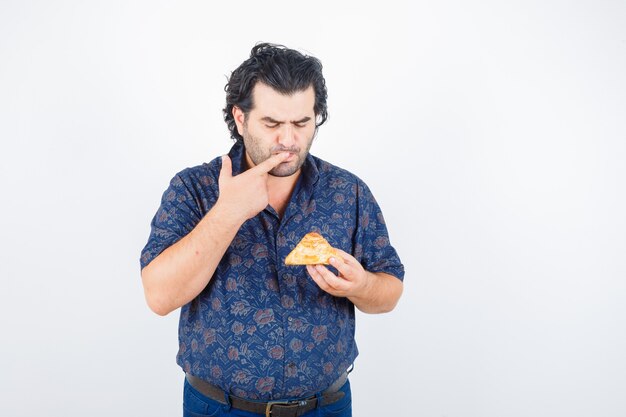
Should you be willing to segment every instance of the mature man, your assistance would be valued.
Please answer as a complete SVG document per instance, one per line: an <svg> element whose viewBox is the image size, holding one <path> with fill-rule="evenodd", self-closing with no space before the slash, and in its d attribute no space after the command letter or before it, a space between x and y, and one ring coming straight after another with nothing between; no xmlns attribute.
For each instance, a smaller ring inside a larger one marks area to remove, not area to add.
<svg viewBox="0 0 626 417"><path fill-rule="evenodd" d="M181 307L177 362L186 374L183 407L185 416L212 415L267 416L351 415L351 395L347 374L358 353L355 341L355 307L368 314L392 311L402 293L404 268L389 240L382 213L367 186L356 176L308 153L318 129L327 119L327 93L320 60L278 45L257 44L248 58L233 72L225 88L227 95L224 117L235 143L228 154L203 165L183 170L173 178L152 221L150 238L141 255L142 278L148 306L162 316ZM285 266L284 259L303 236L312 230L324 236L340 255L330 260L330 265Z"/></svg>

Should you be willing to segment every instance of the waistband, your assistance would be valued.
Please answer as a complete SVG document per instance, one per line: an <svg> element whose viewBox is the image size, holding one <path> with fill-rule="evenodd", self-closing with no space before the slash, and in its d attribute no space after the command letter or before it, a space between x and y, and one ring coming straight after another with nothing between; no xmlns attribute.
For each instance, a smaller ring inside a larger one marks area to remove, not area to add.
<svg viewBox="0 0 626 417"><path fill-rule="evenodd" d="M341 399L345 394L339 390L341 389L348 379L348 372L345 372L335 381L319 396L312 396L307 398L281 401L282 400L265 402L259 401L252 401L225 393L222 389L202 379L187 373L186 378L190 385L199 392L208 398L226 405L226 399L227 397L231 407L237 409L264 415L267 417L294 417L299 416L316 408L318 404L318 397L321 406L329 405Z"/></svg>

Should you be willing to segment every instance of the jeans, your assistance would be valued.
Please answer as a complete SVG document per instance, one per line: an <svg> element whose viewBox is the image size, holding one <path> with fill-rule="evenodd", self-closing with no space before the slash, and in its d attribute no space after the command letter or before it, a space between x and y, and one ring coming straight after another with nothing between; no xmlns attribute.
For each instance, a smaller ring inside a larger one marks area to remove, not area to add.
<svg viewBox="0 0 626 417"><path fill-rule="evenodd" d="M191 386L185 378L184 386L183 405L183 417L225 417L229 416L234 417L258 417L263 415L232 408L226 405L206 397ZM331 404L319 407L301 416L302 417L352 417L351 404L351 393L349 380L346 382L340 390L346 394L341 399Z"/></svg>

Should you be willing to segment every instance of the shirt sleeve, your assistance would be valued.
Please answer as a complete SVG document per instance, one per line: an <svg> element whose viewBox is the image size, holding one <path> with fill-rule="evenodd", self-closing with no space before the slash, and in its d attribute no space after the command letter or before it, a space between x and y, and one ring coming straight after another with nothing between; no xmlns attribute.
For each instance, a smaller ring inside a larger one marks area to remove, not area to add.
<svg viewBox="0 0 626 417"><path fill-rule="evenodd" d="M196 197L190 191L183 179L184 171L175 176L171 181L169 186L163 194L160 205L151 223L151 232L147 243L141 253L140 264L142 269L161 253L166 249L188 234L199 222L203 216Z"/></svg>
<svg viewBox="0 0 626 417"><path fill-rule="evenodd" d="M357 185L358 223L356 235L355 258L360 261L364 268L370 272L383 272L394 276L401 280L404 280L404 267L396 251L391 245L385 221L381 209L370 190L363 181L358 180Z"/></svg>

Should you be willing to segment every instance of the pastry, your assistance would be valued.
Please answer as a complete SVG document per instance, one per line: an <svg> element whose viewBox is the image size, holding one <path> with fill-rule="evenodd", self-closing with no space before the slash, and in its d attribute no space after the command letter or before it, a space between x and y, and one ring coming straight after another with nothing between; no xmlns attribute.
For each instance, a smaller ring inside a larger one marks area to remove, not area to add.
<svg viewBox="0 0 626 417"><path fill-rule="evenodd" d="M288 255L285 260L285 265L309 265L322 264L329 265L329 257L339 257L337 251L319 233L311 232L306 234L296 246Z"/></svg>

